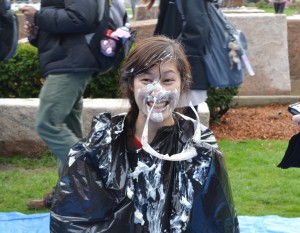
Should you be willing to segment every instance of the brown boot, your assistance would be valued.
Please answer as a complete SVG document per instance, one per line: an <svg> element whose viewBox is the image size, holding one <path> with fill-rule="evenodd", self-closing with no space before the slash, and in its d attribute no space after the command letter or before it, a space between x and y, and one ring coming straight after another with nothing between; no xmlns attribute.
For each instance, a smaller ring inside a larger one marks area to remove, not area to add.
<svg viewBox="0 0 300 233"><path fill-rule="evenodd" d="M27 203L27 207L30 209L38 210L45 209L47 208L45 207L43 199L32 199L34 200L29 200Z"/></svg>
<svg viewBox="0 0 300 233"><path fill-rule="evenodd" d="M50 209L52 204L53 198L53 192L52 192L45 194L45 195L43 199L37 199L29 200L27 203L28 208L31 209L39 210L44 209Z"/></svg>

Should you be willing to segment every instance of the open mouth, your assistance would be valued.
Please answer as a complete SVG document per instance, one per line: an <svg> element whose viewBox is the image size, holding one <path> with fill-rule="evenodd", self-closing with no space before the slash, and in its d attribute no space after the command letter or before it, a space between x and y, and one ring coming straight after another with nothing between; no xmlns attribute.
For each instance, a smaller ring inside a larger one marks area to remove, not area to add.
<svg viewBox="0 0 300 233"><path fill-rule="evenodd" d="M154 112L156 110L164 110L167 106L169 103L169 101L157 101L155 104L155 105L154 104L154 101L147 101L147 104L151 109L153 107L153 108ZM153 106L154 105L154 106L154 107Z"/></svg>

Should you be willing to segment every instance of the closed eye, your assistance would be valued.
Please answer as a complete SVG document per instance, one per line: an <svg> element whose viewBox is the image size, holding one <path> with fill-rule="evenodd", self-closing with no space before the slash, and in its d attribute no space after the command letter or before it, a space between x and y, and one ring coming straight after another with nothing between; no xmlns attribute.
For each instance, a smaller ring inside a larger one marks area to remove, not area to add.
<svg viewBox="0 0 300 233"><path fill-rule="evenodd" d="M168 77L163 79L163 83L166 85L170 85L174 83L176 80L176 78L174 77Z"/></svg>
<svg viewBox="0 0 300 233"><path fill-rule="evenodd" d="M152 79L148 78L144 77L146 78L142 78L141 81L143 84L149 84L153 82Z"/></svg>

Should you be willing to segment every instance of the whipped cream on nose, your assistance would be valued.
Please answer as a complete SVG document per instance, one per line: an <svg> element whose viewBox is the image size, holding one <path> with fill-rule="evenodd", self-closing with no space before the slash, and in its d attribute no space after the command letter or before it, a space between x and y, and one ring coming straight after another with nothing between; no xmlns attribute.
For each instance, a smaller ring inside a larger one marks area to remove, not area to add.
<svg viewBox="0 0 300 233"><path fill-rule="evenodd" d="M164 120L163 113L166 109L168 107L168 103L169 103L167 100L169 91L164 90L164 89L161 85L159 80L148 85L147 90L148 88L149 95L146 99L146 103L148 107L148 116L149 114L151 115L151 119L155 122L161 122Z"/></svg>
<svg viewBox="0 0 300 233"><path fill-rule="evenodd" d="M151 84L149 84L149 88L148 86L150 94L153 97L157 97L158 99L159 94L163 91L163 87L161 86L160 81L155 81Z"/></svg>

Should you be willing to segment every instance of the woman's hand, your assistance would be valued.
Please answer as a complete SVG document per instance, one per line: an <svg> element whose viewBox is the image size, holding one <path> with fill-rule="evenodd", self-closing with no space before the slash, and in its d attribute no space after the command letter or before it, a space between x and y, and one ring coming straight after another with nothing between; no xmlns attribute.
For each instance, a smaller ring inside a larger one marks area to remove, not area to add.
<svg viewBox="0 0 300 233"><path fill-rule="evenodd" d="M294 115L292 119L298 126L300 129L300 114L296 115Z"/></svg>
<svg viewBox="0 0 300 233"><path fill-rule="evenodd" d="M25 17L25 20L29 22L32 25L34 25L34 18L37 11L34 7L30 6L22 6L24 7L20 7L19 10L22 11Z"/></svg>
<svg viewBox="0 0 300 233"><path fill-rule="evenodd" d="M38 31L38 27L33 24L32 25L29 21L25 21L24 26L24 32L27 37L29 37L29 36L33 39L37 37Z"/></svg>

